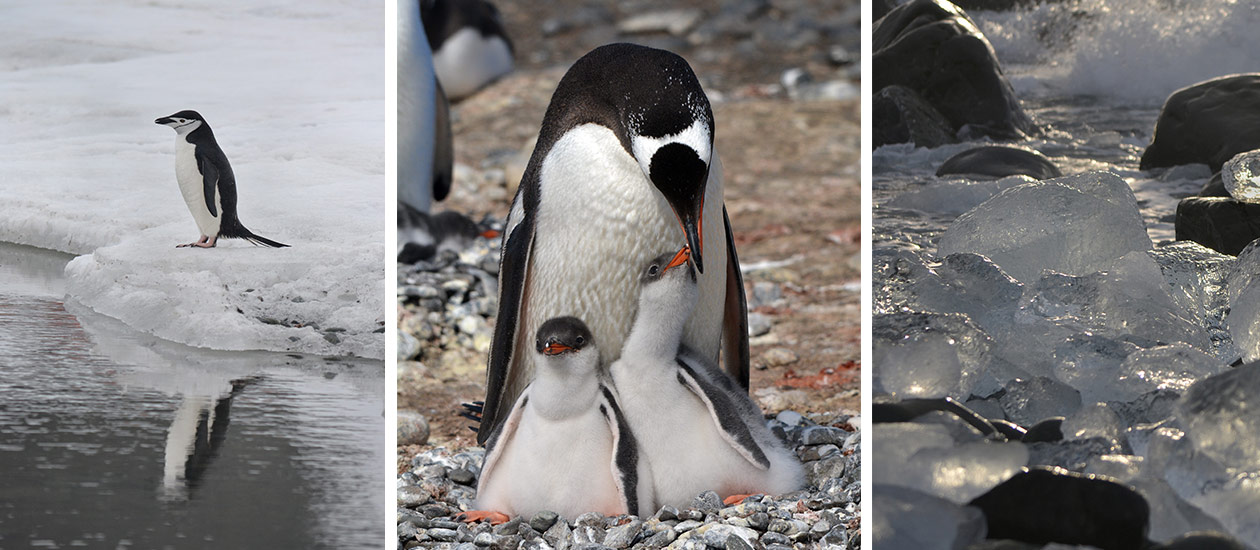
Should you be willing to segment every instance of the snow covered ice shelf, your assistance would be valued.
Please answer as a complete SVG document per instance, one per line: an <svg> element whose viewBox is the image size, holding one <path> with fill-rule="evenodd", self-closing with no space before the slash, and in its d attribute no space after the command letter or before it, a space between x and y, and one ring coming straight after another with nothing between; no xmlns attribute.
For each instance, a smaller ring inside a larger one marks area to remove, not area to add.
<svg viewBox="0 0 1260 550"><path fill-rule="evenodd" d="M194 346L226 350L252 349L383 358L384 349L384 38L382 5L339 1L131 2L112 0L8 5L0 28L0 240L80 254L66 269L68 298L144 332ZM187 108L199 111L210 123L236 174L240 219L252 232L293 246L285 249L262 249L240 240L220 240L216 250L176 249L174 245L194 241L199 234L175 183L175 133L152 120Z"/></svg>

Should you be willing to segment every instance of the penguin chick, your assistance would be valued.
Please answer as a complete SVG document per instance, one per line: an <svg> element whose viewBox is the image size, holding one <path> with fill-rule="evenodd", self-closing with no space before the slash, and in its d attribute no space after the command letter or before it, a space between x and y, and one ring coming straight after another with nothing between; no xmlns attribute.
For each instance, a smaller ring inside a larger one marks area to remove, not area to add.
<svg viewBox="0 0 1260 550"><path fill-rule="evenodd" d="M287 245L256 235L242 225L237 214L237 196L234 175L227 158L217 143L210 126L197 111L185 110L154 120L156 124L169 126L176 131L176 176L183 197L201 233L200 239L196 242L178 245L177 247L214 248L219 238L243 238L254 244L278 248Z"/></svg>
<svg viewBox="0 0 1260 550"><path fill-rule="evenodd" d="M546 509L571 518L592 510L608 515L645 513L652 503L650 472L638 455L635 438L625 422L615 393L598 379L598 352L591 333L583 322L573 317L560 317L547 320L538 330L534 348L537 354L538 374L519 396L506 421L490 434L478 489L478 508L527 517Z"/></svg>
<svg viewBox="0 0 1260 550"><path fill-rule="evenodd" d="M760 493L778 495L797 490L803 485L803 470L797 458L767 429L761 410L731 378L699 354L681 345L682 330L698 299L696 275L689 262L689 249L686 245L676 254L659 255L641 271L638 313L619 359L609 367L614 385L624 397L623 410L632 430L638 435L641 452L652 468L656 505L687 506L696 494L712 489L723 496Z"/></svg>

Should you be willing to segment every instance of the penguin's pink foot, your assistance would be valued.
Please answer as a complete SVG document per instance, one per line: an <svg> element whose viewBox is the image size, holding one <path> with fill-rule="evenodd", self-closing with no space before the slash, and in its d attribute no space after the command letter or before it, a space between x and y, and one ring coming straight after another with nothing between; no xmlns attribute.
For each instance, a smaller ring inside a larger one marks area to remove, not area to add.
<svg viewBox="0 0 1260 550"><path fill-rule="evenodd" d="M217 237L212 240L206 236L202 236L198 241L191 243L177 245L177 248L193 247L204 248L213 248L217 241Z"/></svg>
<svg viewBox="0 0 1260 550"><path fill-rule="evenodd" d="M741 503L748 498L756 494L735 494L726 497L723 501L724 505L735 505Z"/></svg>
<svg viewBox="0 0 1260 550"><path fill-rule="evenodd" d="M500 512L475 510L470 510L457 515L455 519L467 523L474 523L484 520L488 521L493 525L499 525L505 523L509 520L508 516Z"/></svg>

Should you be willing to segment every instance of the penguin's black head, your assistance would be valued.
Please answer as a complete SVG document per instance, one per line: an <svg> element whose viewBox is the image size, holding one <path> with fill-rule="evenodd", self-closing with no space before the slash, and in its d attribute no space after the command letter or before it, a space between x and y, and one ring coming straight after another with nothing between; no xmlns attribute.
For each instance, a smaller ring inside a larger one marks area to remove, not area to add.
<svg viewBox="0 0 1260 550"><path fill-rule="evenodd" d="M191 110L183 110L166 117L162 117L155 120L155 124L170 126L178 131L182 128L190 128L194 127L199 123L205 122L201 115L195 111Z"/></svg>
<svg viewBox="0 0 1260 550"><path fill-rule="evenodd" d="M695 271L688 262L690 255L690 247L685 245L676 252L667 252L656 257L647 264L640 273L639 281L641 285L647 285L660 280L668 274L673 275L680 272L685 273L693 283L696 279Z"/></svg>
<svg viewBox="0 0 1260 550"><path fill-rule="evenodd" d="M539 328L536 338L536 352L551 356L578 352L593 344L593 337L586 325L580 320L574 317L560 317L549 319Z"/></svg>

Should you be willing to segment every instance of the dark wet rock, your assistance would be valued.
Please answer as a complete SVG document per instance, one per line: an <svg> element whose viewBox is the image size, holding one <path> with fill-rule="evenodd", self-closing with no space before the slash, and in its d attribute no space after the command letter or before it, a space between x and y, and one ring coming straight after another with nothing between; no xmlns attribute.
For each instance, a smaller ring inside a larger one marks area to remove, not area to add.
<svg viewBox="0 0 1260 550"><path fill-rule="evenodd" d="M1260 237L1260 204L1250 204L1225 197L1192 197L1181 200L1178 204L1175 221L1176 239L1192 241L1219 252L1235 256L1252 241Z"/></svg>
<svg viewBox="0 0 1260 550"><path fill-rule="evenodd" d="M1213 172L1219 172L1225 162L1236 154L1260 148L1260 74L1244 74L1223 77L1202 82L1174 92L1164 103L1157 121L1152 142L1142 154L1140 166L1143 170L1152 168L1197 163L1207 164Z"/></svg>
<svg viewBox="0 0 1260 550"><path fill-rule="evenodd" d="M989 176L999 178L1014 175L1026 175L1038 179L1048 179L1063 176L1062 172L1046 157L1037 151L1021 148L1005 146L982 146L961 152L949 158L938 169L935 175L940 176L952 174L969 174Z"/></svg>
<svg viewBox="0 0 1260 550"><path fill-rule="evenodd" d="M1033 130L1032 121L1024 111L1005 76L991 44L964 12L946 0L913 0L892 10L875 25L872 36L873 90L881 90L888 85L902 85L918 93L948 120L955 132L967 125L972 133L1000 139L1020 139Z"/></svg>
<svg viewBox="0 0 1260 550"><path fill-rule="evenodd" d="M1223 180L1221 172L1216 172L1198 193L1198 197L1230 197Z"/></svg>
<svg viewBox="0 0 1260 550"><path fill-rule="evenodd" d="M954 129L949 121L916 92L904 86L890 85L879 90L872 96L872 138L875 147L899 143L911 143L921 147L933 148L957 142Z"/></svg>
<svg viewBox="0 0 1260 550"><path fill-rule="evenodd" d="M1029 427L1021 440L1026 443L1045 442L1055 442L1063 439L1063 434L1061 428L1065 418L1060 416L1044 419Z"/></svg>
<svg viewBox="0 0 1260 550"><path fill-rule="evenodd" d="M1105 550L1143 549L1149 520L1149 507L1144 498L1130 487L1101 477L1075 474L1059 468L1034 468L1016 475L969 503L983 510L988 526L988 538L1016 540L1038 544L1057 543L1094 546Z"/></svg>
<svg viewBox="0 0 1260 550"><path fill-rule="evenodd" d="M447 474L448 478L454 482L459 484L468 486L474 484L476 480L472 472L466 469L459 468L461 469L452 469Z"/></svg>
<svg viewBox="0 0 1260 550"><path fill-rule="evenodd" d="M428 423L425 417L414 411L406 410L399 410L397 417L397 445L422 445L427 441L430 433Z"/></svg>
<svg viewBox="0 0 1260 550"><path fill-rule="evenodd" d="M536 531L541 532L545 532L555 523L558 518L558 514L554 512L545 510L536 513L529 521L529 526Z"/></svg>

